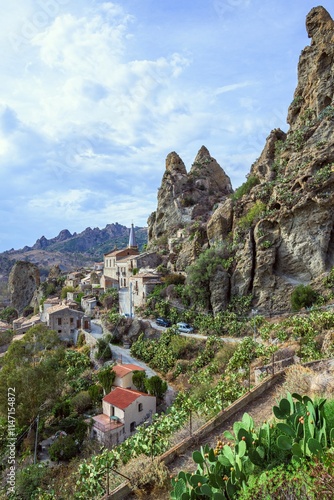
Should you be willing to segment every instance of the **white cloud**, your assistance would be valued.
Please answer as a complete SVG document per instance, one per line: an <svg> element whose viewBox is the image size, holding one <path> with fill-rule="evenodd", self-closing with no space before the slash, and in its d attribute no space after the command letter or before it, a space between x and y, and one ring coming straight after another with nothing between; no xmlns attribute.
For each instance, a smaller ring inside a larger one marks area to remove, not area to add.
<svg viewBox="0 0 334 500"><path fill-rule="evenodd" d="M190 11L184 3L172 0L168 4L151 0L112 2L96 0L17 0L6 5L0 20L1 79L0 84L0 171L6 185L0 203L1 235L12 234L13 242L2 239L3 249L12 247L19 238L23 245L50 231L58 232L67 225L72 232L88 225L102 226L117 219L121 223L138 218L143 224L156 206L156 189L160 184L167 154L175 149L189 168L203 143L230 176L235 187L242 182L252 163L259 154L271 129L280 126L284 128L287 106L292 98L296 77L296 64L300 51L307 42L303 18L311 4L311 0L291 3L287 17L284 2L239 0L214 1L209 8L201 2L194 2Z"/></svg>
<svg viewBox="0 0 334 500"><path fill-rule="evenodd" d="M254 82L246 81L245 82L241 82L227 85L225 85L216 89L215 94L216 95L218 95L223 94L227 92L231 92L239 89L242 88L248 87L255 84Z"/></svg>

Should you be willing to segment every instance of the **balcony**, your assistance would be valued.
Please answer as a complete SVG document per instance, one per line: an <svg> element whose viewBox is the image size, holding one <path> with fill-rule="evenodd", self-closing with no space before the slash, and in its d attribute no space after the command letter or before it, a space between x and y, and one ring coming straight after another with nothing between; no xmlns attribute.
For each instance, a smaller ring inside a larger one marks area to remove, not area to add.
<svg viewBox="0 0 334 500"><path fill-rule="evenodd" d="M104 414L100 414L93 417L92 416L93 423L93 427L94 427L102 432L110 432L120 428L124 426L124 424L116 417L108 417L108 416Z"/></svg>

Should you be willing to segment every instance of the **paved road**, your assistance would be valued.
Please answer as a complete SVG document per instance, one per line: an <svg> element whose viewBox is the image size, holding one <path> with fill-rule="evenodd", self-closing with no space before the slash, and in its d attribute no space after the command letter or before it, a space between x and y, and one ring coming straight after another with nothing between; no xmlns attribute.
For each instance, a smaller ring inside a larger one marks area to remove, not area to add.
<svg viewBox="0 0 334 500"><path fill-rule="evenodd" d="M142 361L135 358L131 355L130 350L123 347L117 346L119 345L110 344L114 361L121 360L122 363L127 364L134 364L139 366L145 369L146 373L149 378L158 374L153 370L146 364ZM103 331L100 322L95 320L91 322L91 334L96 338L101 338L103 335ZM165 401L168 407L170 405L175 396L175 390L169 385L167 392L165 396Z"/></svg>
<svg viewBox="0 0 334 500"><path fill-rule="evenodd" d="M181 332L180 335L185 337L189 337L197 339L203 339L205 340L209 337L204 335L193 333L185 333ZM243 339L242 338L228 337L221 337L222 342L232 343L239 342ZM164 331L166 328L157 324L156 322L152 320L148 320L153 328L159 331Z"/></svg>
<svg viewBox="0 0 334 500"><path fill-rule="evenodd" d="M114 360L121 360L122 363L129 364L135 364L144 368L149 378L150 377L157 374L143 362L131 356L130 349L118 346L119 345L110 344ZM91 325L91 334L96 338L102 338L103 334L102 328L100 324L92 320Z"/></svg>

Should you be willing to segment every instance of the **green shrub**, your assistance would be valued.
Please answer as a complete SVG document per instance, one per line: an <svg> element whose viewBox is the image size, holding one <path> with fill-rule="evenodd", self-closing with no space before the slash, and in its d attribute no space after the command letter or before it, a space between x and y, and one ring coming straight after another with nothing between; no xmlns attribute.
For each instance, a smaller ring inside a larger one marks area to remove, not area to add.
<svg viewBox="0 0 334 500"><path fill-rule="evenodd" d="M257 221L264 212L266 207L264 203L258 200L257 201L249 210L246 214L246 215L240 218L238 222L238 226L242 229L249 229L252 225L253 223Z"/></svg>
<svg viewBox="0 0 334 500"><path fill-rule="evenodd" d="M291 295L291 305L293 310L297 311L304 307L310 307L315 303L318 298L318 293L309 285L301 285L303 284L297 286L294 290Z"/></svg>
<svg viewBox="0 0 334 500"><path fill-rule="evenodd" d="M0 337L0 346L2 346L8 344L12 341L13 337L13 331L11 330L7 330L3 332L1 332Z"/></svg>
<svg viewBox="0 0 334 500"><path fill-rule="evenodd" d="M86 344L85 334L82 332L81 332L78 337L77 342L77 347L81 347Z"/></svg>
<svg viewBox="0 0 334 500"><path fill-rule="evenodd" d="M103 338L99 338L96 343L97 351L95 354L95 358L102 361L110 360L112 358L112 354L108 340L109 339Z"/></svg>
<svg viewBox="0 0 334 500"><path fill-rule="evenodd" d="M92 400L88 391L81 391L73 397L71 401L71 403L74 409L80 414L84 413L87 410L92 407Z"/></svg>
<svg viewBox="0 0 334 500"><path fill-rule="evenodd" d="M14 498L19 498L22 500L30 500L33 498L37 488L42 485L44 479L47 473L47 466L41 463L39 463L34 465L30 465L24 468L17 472L15 486L15 492L16 494Z"/></svg>
<svg viewBox="0 0 334 500"><path fill-rule="evenodd" d="M0 313L0 320L4 321L5 322L10 323L14 320L18 318L18 314L15 308L11 307L5 307Z"/></svg>
<svg viewBox="0 0 334 500"><path fill-rule="evenodd" d="M66 461L72 459L78 452L78 447L73 437L68 435L69 436L60 437L50 446L49 451L49 455L52 461L57 461L62 460Z"/></svg>
<svg viewBox="0 0 334 500"><path fill-rule="evenodd" d="M243 183L240 187L236 189L231 198L235 201L239 199L244 195L249 193L253 187L259 184L260 183L259 178L253 175L250 175L247 180L247 181Z"/></svg>

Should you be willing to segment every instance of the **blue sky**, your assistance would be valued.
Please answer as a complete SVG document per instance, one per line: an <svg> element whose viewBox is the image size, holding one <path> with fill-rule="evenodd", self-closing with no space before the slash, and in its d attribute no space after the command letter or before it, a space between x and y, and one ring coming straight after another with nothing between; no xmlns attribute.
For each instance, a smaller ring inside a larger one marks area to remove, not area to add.
<svg viewBox="0 0 334 500"><path fill-rule="evenodd" d="M19 0L9 3L3 1L0 23L1 74L0 83L0 251L31 245L41 236L54 237L63 229L79 232L89 226L102 228L109 223L144 226L150 213L157 208L157 192L165 167L165 158L170 151L177 151L189 171L199 148L204 144L230 177L234 188L242 184L254 160L258 157L271 130L278 127L287 130L286 116L297 82L297 65L301 50L310 43L305 28L305 18L310 9L319 4L306 0L168 0L125 0L112 2L95 0ZM333 2L323 1L322 5L334 16Z"/></svg>

